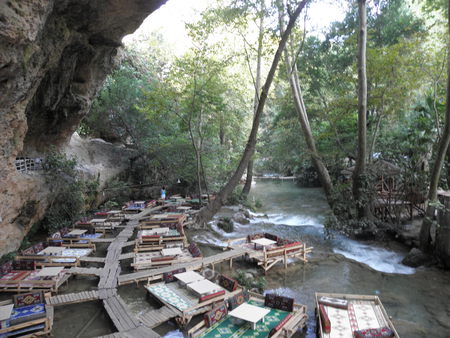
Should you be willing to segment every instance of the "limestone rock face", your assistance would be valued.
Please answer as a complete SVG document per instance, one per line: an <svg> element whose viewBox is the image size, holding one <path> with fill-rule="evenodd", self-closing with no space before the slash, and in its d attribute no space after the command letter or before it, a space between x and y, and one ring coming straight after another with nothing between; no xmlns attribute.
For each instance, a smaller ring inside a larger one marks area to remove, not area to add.
<svg viewBox="0 0 450 338"><path fill-rule="evenodd" d="M34 219L42 210L40 199L45 195L41 180L18 173L13 165L17 156L34 156L42 153L51 145L62 146L66 144L89 109L92 101L106 76L112 68L123 36L133 32L147 16L167 0L0 0L0 223L0 254L10 251L16 247ZM35 214L18 218L24 224L17 224L17 218L23 205L37 205Z"/></svg>

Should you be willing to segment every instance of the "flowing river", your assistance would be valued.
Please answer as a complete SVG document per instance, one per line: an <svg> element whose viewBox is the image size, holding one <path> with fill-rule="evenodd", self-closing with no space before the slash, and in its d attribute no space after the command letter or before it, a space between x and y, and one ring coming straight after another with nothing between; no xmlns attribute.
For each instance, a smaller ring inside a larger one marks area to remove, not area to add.
<svg viewBox="0 0 450 338"><path fill-rule="evenodd" d="M325 239L323 225L330 210L321 189L311 188L299 188L293 182L272 180L258 181L253 185L250 197L261 201L263 206L250 224L244 225L236 224L234 233L228 234L214 226L215 234L205 233L194 236L198 241L220 245L228 238L242 237L250 233L265 231L291 239L301 239L314 248L308 263L297 262L288 266L286 271L281 263L266 274L266 289L287 295L308 306L309 321L307 331L297 336L315 337L314 292L328 292L376 295L380 297L401 337L450 337L450 273L436 269L424 268L414 269L400 264L408 249L397 243L382 243L358 242L336 234L330 239ZM221 215L228 214L226 208Z"/></svg>
<svg viewBox="0 0 450 338"><path fill-rule="evenodd" d="M216 227L214 221L211 227L212 231L190 231L191 238L199 242L205 255L220 252L207 244L225 246L228 239L243 237L250 233L261 232L269 232L290 239L299 239L314 247L307 264L296 260L285 269L281 263L272 268L266 276L266 290L292 297L299 303L307 305L309 318L306 330L297 332L296 337L315 337L314 300L314 292L328 292L379 295L398 332L401 337L450 337L450 272L429 268L414 269L404 266L400 262L408 250L399 244L387 243L357 242L339 235L325 239L323 225L330 211L321 189L297 187L293 182L269 180L263 180L253 185L250 197L261 201L263 206L248 225L236 223L234 233L226 233ZM68 306L58 307L55 312L55 324L53 332L55 337L90 337L115 332L114 328L107 315L99 303L92 302ZM119 288L119 293L128 305L131 311L136 315L158 306L155 302L148 298L144 288L127 285ZM97 282L95 278L78 278L70 282L64 293L85 290L96 286ZM157 333L167 337L185 337L185 334L176 329L174 324L168 323L156 328ZM261 269L247 263L237 261L234 265L234 269L245 269L257 274L261 274ZM236 208L224 208L216 218L223 216L231 216L236 212ZM232 276L235 271L230 271L227 263L215 267L225 274ZM123 266L123 273L132 271ZM190 325L197 323L201 318L196 318ZM105 255L100 249L97 255Z"/></svg>

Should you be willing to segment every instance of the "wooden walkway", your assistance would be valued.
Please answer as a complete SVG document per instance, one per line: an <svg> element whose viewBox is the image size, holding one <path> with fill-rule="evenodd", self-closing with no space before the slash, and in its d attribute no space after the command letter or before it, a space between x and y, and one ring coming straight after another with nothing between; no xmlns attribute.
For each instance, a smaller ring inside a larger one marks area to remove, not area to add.
<svg viewBox="0 0 450 338"><path fill-rule="evenodd" d="M125 259L132 258L134 254L130 253L122 254L122 247L134 245L136 241L128 241L132 236L140 218L160 209L162 207L156 207L131 216L129 218L128 224L122 228L123 230L114 238L101 238L92 241L99 243L110 243L108 247L106 257L84 257L79 260L84 262L99 263L104 263L104 268L98 268L74 267L69 270L71 274L95 276L99 277L98 290L88 291L59 295L51 297L46 300L48 304L57 306L66 305L96 300L102 300L104 307L116 328L120 331L103 337L120 337L131 338L158 337L160 336L149 327L142 324L137 318L133 316L125 303L117 293L118 279L121 270L120 263L120 259Z"/></svg>
<svg viewBox="0 0 450 338"><path fill-rule="evenodd" d="M148 328L153 328L158 326L169 320L178 316L179 316L179 313L166 306L164 306L158 309L151 310L139 316L139 319L144 325L150 327Z"/></svg>
<svg viewBox="0 0 450 338"><path fill-rule="evenodd" d="M140 281L155 280L162 278L163 273L172 271L178 269L182 268L186 268L186 270L193 270L210 267L214 267L214 265L225 261L229 261L235 258L240 257L245 255L247 251L241 247L237 249L231 250L211 256L200 259L195 261L178 264L173 265L157 269L139 271L133 273L120 275L118 279L119 285L123 285L132 283L136 283Z"/></svg>
<svg viewBox="0 0 450 338"><path fill-rule="evenodd" d="M98 291L93 290L95 291L85 291L76 293L64 294L51 297L46 300L47 304L49 304L55 306L73 304L84 302L97 300L99 299L99 295Z"/></svg>

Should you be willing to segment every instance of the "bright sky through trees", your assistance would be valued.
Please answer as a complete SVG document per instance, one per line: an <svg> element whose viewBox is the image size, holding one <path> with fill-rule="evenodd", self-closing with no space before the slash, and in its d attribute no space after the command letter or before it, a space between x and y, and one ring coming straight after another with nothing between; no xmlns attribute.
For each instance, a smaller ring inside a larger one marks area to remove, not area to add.
<svg viewBox="0 0 450 338"><path fill-rule="evenodd" d="M166 4L149 16L135 33L127 36L122 40L126 45L133 41L138 42L144 36L153 31L158 31L163 34L164 38L173 48L175 54L180 55L189 48L190 42L185 30L184 23L194 21L199 18L199 13L215 2L214 0L169 0ZM313 31L320 35L321 31L334 21L341 21L344 17L344 10L339 1L325 0L321 0L313 3L308 10L309 22L307 28L309 32Z"/></svg>

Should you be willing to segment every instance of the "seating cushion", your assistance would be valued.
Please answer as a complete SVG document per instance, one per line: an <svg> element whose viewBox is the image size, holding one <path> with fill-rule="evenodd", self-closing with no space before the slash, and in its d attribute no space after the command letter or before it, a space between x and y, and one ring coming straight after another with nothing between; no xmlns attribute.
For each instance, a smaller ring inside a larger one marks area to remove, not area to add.
<svg viewBox="0 0 450 338"><path fill-rule="evenodd" d="M18 308L26 306L28 306L41 303L45 303L43 292L39 291L40 292L34 292L17 295L14 296L14 307Z"/></svg>
<svg viewBox="0 0 450 338"><path fill-rule="evenodd" d="M203 296L202 295L199 299L199 303L203 302L208 300L225 294L225 290L220 290L220 291Z"/></svg>
<svg viewBox="0 0 450 338"><path fill-rule="evenodd" d="M12 266L14 270L27 270L27 271L36 269L36 262L32 260L17 260L13 262Z"/></svg>
<svg viewBox="0 0 450 338"><path fill-rule="evenodd" d="M330 333L331 331L331 323L329 318L325 310L324 305L320 304L319 307L319 311L320 319L322 324L322 328L325 334L326 333Z"/></svg>
<svg viewBox="0 0 450 338"><path fill-rule="evenodd" d="M319 300L319 304L323 304L324 305L347 310L348 308L348 301L343 299L334 298L322 296Z"/></svg>
<svg viewBox="0 0 450 338"><path fill-rule="evenodd" d="M34 255L35 253L33 247L30 247L26 249L21 251L22 255L27 256Z"/></svg>
<svg viewBox="0 0 450 338"><path fill-rule="evenodd" d="M278 241L278 236L268 233L264 233L264 237L271 240Z"/></svg>
<svg viewBox="0 0 450 338"><path fill-rule="evenodd" d="M219 275L218 280L218 284L230 292L235 291L238 286L238 282L237 281L233 279L223 275Z"/></svg>
<svg viewBox="0 0 450 338"><path fill-rule="evenodd" d="M176 274L182 273L187 271L186 270L185 268L181 268L172 271L163 273L163 278L164 282L168 283L173 282L177 279L173 276Z"/></svg>
<svg viewBox="0 0 450 338"><path fill-rule="evenodd" d="M202 254L200 250L196 244L195 243L191 243L188 248L189 252L191 253L193 257L202 257Z"/></svg>
<svg viewBox="0 0 450 338"><path fill-rule="evenodd" d="M212 310L208 312L204 315L205 323L207 327L211 327L211 326L225 318L228 312L227 307L225 303L221 303L221 304Z"/></svg>
<svg viewBox="0 0 450 338"><path fill-rule="evenodd" d="M269 337L271 337L279 331L280 331L285 324L292 318L292 314L289 314L283 319L273 328L272 329L269 334Z"/></svg>
<svg viewBox="0 0 450 338"><path fill-rule="evenodd" d="M294 303L294 299L288 297L280 296L273 294L266 294L265 297L265 306L271 307L272 308L281 310L291 312L293 311Z"/></svg>
<svg viewBox="0 0 450 338"><path fill-rule="evenodd" d="M249 243L253 240L257 239L264 238L264 234L260 233L255 233L257 234L251 234L247 236L247 239Z"/></svg>
<svg viewBox="0 0 450 338"><path fill-rule="evenodd" d="M232 310L246 302L250 299L250 296L247 290L244 290L238 294L228 299L230 310Z"/></svg>
<svg viewBox="0 0 450 338"><path fill-rule="evenodd" d="M387 337L394 337L394 332L388 327L383 327L381 328L374 328L359 330L354 331L354 337L357 338L366 338Z"/></svg>
<svg viewBox="0 0 450 338"><path fill-rule="evenodd" d="M11 325L13 325L45 317L46 315L45 305L42 303L36 304L25 306L18 308L14 308L10 318Z"/></svg>

